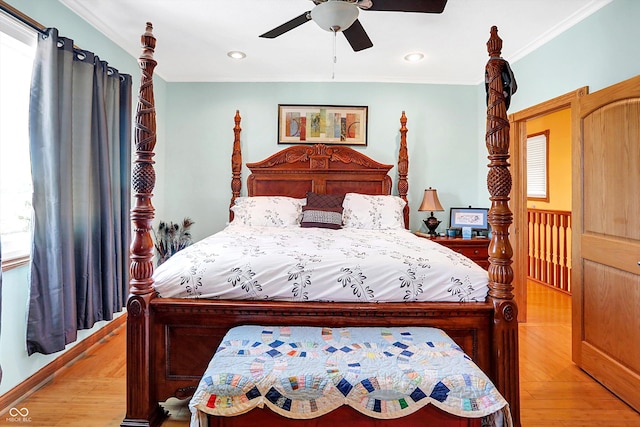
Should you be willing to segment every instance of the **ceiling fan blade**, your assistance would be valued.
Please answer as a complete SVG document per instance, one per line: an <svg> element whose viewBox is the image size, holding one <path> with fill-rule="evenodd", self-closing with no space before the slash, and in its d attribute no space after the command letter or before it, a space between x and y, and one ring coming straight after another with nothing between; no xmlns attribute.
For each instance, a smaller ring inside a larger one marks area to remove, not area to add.
<svg viewBox="0 0 640 427"><path fill-rule="evenodd" d="M353 50L357 52L374 46L358 19L354 23L345 30L342 31Z"/></svg>
<svg viewBox="0 0 640 427"><path fill-rule="evenodd" d="M263 38L275 38L303 24L311 20L310 11L307 11L299 16L271 30L259 36Z"/></svg>
<svg viewBox="0 0 640 427"><path fill-rule="evenodd" d="M448 0L370 0L374 4L367 10L384 11L414 12L425 13L442 13Z"/></svg>

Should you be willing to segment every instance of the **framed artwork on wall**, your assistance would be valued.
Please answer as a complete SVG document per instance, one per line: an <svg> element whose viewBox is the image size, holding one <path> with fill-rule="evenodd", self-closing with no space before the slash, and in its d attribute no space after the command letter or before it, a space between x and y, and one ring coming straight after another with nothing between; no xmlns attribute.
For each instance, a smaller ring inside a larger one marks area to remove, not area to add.
<svg viewBox="0 0 640 427"><path fill-rule="evenodd" d="M313 105L288 105L278 104L278 144L312 144L367 145L367 130L368 106L335 106Z"/></svg>
<svg viewBox="0 0 640 427"><path fill-rule="evenodd" d="M474 230L488 230L488 208L469 208L450 208L450 228L463 228L468 227Z"/></svg>

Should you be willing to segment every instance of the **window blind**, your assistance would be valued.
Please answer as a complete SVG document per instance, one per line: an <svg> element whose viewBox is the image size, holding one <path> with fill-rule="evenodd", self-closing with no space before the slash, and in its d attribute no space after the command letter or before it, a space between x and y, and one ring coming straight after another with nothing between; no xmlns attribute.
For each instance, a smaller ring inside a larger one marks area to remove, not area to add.
<svg viewBox="0 0 640 427"><path fill-rule="evenodd" d="M527 137L527 151L526 155L527 161L527 198L545 199L548 197L547 190L547 179L548 161L547 156L548 152L547 147L547 133Z"/></svg>

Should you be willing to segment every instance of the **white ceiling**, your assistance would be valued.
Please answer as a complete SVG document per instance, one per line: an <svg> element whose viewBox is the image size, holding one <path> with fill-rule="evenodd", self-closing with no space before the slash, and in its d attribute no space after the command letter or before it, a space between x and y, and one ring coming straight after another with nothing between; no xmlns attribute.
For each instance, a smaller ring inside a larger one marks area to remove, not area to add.
<svg viewBox="0 0 640 427"><path fill-rule="evenodd" d="M235 82L248 81L265 82L328 81L395 82L448 84L477 84L481 82L487 57L486 44L491 26L496 25L503 40L503 58L514 62L610 2L612 0L449 0L442 14L360 11L359 19L374 44L372 48L354 53L342 34L338 34L336 41L336 63L333 62L333 35L317 26L314 22L309 22L274 39L258 38L261 34L313 8L315 4L307 0L59 0L65 5L136 58L140 53L140 37L147 21L152 22L157 42L155 58L158 62L156 73L168 82ZM426 58L416 63L408 63L402 59L408 52L423 52ZM226 55L231 50L241 50L248 56L242 60L233 60Z"/></svg>

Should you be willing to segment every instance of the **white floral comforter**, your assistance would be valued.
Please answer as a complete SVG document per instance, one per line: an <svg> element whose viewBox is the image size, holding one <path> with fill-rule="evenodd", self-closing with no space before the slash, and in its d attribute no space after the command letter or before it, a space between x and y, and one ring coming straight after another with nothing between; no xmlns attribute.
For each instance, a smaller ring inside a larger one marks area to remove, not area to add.
<svg viewBox="0 0 640 427"><path fill-rule="evenodd" d="M487 294L488 273L466 257L427 239L418 237L406 230L374 230L345 228L337 230L293 227L284 228L231 225L219 232L179 252L157 268L154 274L155 288L161 297L224 299L262 299L289 301L348 301L371 302L413 301L484 301Z"/></svg>

